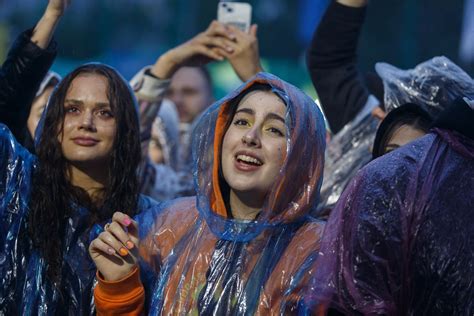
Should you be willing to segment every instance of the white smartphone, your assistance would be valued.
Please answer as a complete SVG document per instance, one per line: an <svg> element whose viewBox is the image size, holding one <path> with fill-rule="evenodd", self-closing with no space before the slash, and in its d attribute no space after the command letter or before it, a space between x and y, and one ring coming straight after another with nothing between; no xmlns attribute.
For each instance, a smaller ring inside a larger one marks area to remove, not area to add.
<svg viewBox="0 0 474 316"><path fill-rule="evenodd" d="M232 25L236 27L245 32L249 31L251 23L251 14L252 8L249 3L241 2L228 2L222 1L218 3L218 7L217 18L219 22L226 24Z"/></svg>

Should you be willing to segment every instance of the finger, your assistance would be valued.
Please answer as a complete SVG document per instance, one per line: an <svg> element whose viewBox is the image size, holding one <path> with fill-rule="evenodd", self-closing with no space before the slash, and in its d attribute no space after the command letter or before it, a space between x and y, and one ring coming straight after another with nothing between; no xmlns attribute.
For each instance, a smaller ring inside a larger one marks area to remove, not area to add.
<svg viewBox="0 0 474 316"><path fill-rule="evenodd" d="M129 253L128 249L111 233L108 231L100 233L97 239L99 239L110 247L114 249L116 253L123 257L128 255Z"/></svg>
<svg viewBox="0 0 474 316"><path fill-rule="evenodd" d="M127 215L121 212L115 212L112 218L113 221L116 222L120 223L122 226L127 227L128 237L137 247L138 243L138 225L136 221L135 221Z"/></svg>
<svg viewBox="0 0 474 316"><path fill-rule="evenodd" d="M227 51L231 54L234 50L235 42L232 41L226 38L218 36L205 36L207 37L203 38L202 44L209 46L215 46Z"/></svg>
<svg viewBox="0 0 474 316"><path fill-rule="evenodd" d="M135 245L131 240L131 238L127 231L125 231L122 225L115 221L110 224L110 225L107 231L113 235L114 235L116 239L122 243L128 250L132 249L136 246ZM130 223L128 227L129 227L133 224Z"/></svg>
<svg viewBox="0 0 474 316"><path fill-rule="evenodd" d="M213 47L212 50L215 54L219 55L226 59L228 59L232 57L233 55L233 53L230 53L227 51L217 47Z"/></svg>
<svg viewBox="0 0 474 316"><path fill-rule="evenodd" d="M235 40L235 35L233 31L229 29L227 25L220 22L214 20L210 25L208 29L204 33L211 36L221 36L227 38L232 41Z"/></svg>
<svg viewBox="0 0 474 316"><path fill-rule="evenodd" d="M258 27L257 24L254 24L250 27L249 34L255 37L257 36L257 31Z"/></svg>
<svg viewBox="0 0 474 316"><path fill-rule="evenodd" d="M222 61L224 60L224 57L218 54L211 49L203 45L201 45L196 47L196 52L204 56L210 58L208 59Z"/></svg>
<svg viewBox="0 0 474 316"><path fill-rule="evenodd" d="M139 228L138 223L134 220L132 220L130 225L127 227L128 233L129 236L132 241L133 243L134 241L135 246L138 246L139 235Z"/></svg>
<svg viewBox="0 0 474 316"><path fill-rule="evenodd" d="M102 241L101 239L97 238L92 241L89 248L89 252L91 253L91 257L93 253L99 253L104 254L111 255L111 256L116 254L116 251L111 247L107 244Z"/></svg>
<svg viewBox="0 0 474 316"><path fill-rule="evenodd" d="M235 39L233 39L238 41L238 39L244 37L249 35L247 33L232 25L227 25L227 29L235 35Z"/></svg>

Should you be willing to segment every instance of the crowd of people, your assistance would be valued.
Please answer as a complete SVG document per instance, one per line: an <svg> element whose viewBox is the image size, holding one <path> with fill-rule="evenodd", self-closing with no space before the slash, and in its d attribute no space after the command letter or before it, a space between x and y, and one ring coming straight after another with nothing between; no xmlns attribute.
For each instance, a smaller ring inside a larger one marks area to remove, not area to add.
<svg viewBox="0 0 474 316"><path fill-rule="evenodd" d="M70 4L70 0L50 0L37 25L17 36L0 71L0 314L11 315L186 315L473 315L474 306L474 80L446 57L435 57L406 71L385 63L376 63L375 72L360 74L357 64L357 44L369 0L332 0L319 25L307 52L307 66L321 106L297 87L265 71L260 62L256 24L247 32L215 21L190 40L161 54L153 65L145 66L128 82L112 67L98 62L81 65L62 78L50 69L59 47L52 36ZM219 101L213 98L213 81L205 65L227 60L243 83Z"/></svg>

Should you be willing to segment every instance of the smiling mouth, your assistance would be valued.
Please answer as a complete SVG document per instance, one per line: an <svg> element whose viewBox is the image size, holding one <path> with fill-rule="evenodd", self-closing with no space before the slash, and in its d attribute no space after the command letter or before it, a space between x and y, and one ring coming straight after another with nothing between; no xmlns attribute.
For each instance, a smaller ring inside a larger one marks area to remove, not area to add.
<svg viewBox="0 0 474 316"><path fill-rule="evenodd" d="M241 155L237 155L236 158L237 162L238 162L254 166L259 166L263 165L263 162L257 158L246 155L240 154Z"/></svg>

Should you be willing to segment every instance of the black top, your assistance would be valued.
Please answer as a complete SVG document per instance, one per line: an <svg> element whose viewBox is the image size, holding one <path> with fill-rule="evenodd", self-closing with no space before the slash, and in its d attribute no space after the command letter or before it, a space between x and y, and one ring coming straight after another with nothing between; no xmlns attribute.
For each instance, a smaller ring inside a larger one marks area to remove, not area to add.
<svg viewBox="0 0 474 316"><path fill-rule="evenodd" d="M336 133L343 128L345 124L351 121L366 104L369 94L364 78L357 69L357 57L356 53L359 35L365 18L366 7L358 8L348 7L333 1L329 6L318 27L313 37L311 45L307 53L307 63L311 78L332 131Z"/></svg>
<svg viewBox="0 0 474 316"><path fill-rule="evenodd" d="M32 29L29 29L18 36L9 51L7 58L0 69L0 123L6 124L17 140L29 150L33 152L33 141L27 130L26 124L32 103L42 81L53 62L57 52L56 44L53 40L46 49L42 49L31 41Z"/></svg>

